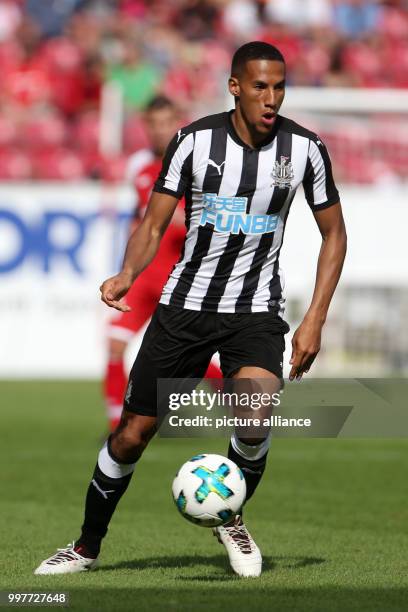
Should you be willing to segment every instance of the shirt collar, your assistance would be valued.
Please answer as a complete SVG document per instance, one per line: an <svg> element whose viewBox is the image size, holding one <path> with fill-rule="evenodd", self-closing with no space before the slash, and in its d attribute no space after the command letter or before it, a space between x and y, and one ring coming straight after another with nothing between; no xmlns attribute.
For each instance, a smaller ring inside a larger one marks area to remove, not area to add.
<svg viewBox="0 0 408 612"><path fill-rule="evenodd" d="M232 139L239 145L244 148L248 150L259 150L268 145L273 141L276 136L278 130L281 122L281 117L282 116L278 115L274 124L271 131L259 145L255 147L251 147L247 144L241 139L236 131L232 121L232 115L234 112L234 108L227 113L227 130Z"/></svg>

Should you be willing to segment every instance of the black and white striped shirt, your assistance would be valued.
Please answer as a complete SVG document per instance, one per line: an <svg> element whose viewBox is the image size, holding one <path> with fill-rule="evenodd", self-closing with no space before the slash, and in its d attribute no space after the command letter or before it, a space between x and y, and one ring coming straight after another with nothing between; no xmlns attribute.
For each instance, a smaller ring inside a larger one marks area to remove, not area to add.
<svg viewBox="0 0 408 612"><path fill-rule="evenodd" d="M275 309L278 305L283 313L283 279L279 264L279 254L282 243L286 221L297 187L303 183L306 200L313 211L324 209L338 202L339 195L333 180L329 155L319 137L291 120L278 116L269 138L258 149L251 149L240 139L233 126L230 111L201 119L180 130L169 144L154 191L185 198L186 221L187 233L180 259L173 269L163 290L160 302L188 309L212 312L260 312Z"/></svg>

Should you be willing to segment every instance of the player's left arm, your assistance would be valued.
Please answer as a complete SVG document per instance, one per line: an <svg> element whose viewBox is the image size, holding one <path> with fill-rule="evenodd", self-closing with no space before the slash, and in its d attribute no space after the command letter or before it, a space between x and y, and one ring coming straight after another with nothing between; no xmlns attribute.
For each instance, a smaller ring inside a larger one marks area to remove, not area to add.
<svg viewBox="0 0 408 612"><path fill-rule="evenodd" d="M327 208L314 212L314 216L322 237L322 243L319 255L314 292L309 308L302 322L294 334L292 341L292 355L290 360L291 368L289 379L300 379L304 373L308 372L320 349L322 328L325 322L331 300L340 277L346 252L347 239L345 226L340 203L337 203Z"/></svg>

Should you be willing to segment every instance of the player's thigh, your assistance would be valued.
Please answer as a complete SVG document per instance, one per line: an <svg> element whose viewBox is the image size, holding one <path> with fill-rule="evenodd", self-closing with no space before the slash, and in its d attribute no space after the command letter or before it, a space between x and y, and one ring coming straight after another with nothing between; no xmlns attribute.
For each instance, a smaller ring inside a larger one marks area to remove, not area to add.
<svg viewBox="0 0 408 612"><path fill-rule="evenodd" d="M263 312L259 313L245 313L227 316L223 325L223 336L219 346L221 369L226 378L234 377L245 378L244 374L250 375L246 378L272 378L282 379L283 367L283 356L285 349L285 335L290 328L284 320L274 312ZM256 373L260 376L251 376Z"/></svg>
<svg viewBox="0 0 408 612"><path fill-rule="evenodd" d="M225 387L237 398L232 408L240 424L235 429L236 436L250 443L257 444L268 438L270 428L268 421L279 398L279 392L283 383L282 376L283 355L285 348L284 335L288 329L287 324L273 313L247 313L225 318L225 329L232 328L219 347L221 367L226 378Z"/></svg>
<svg viewBox="0 0 408 612"><path fill-rule="evenodd" d="M213 347L208 344L206 332L200 327L198 318L201 313L173 308L159 304L145 333L142 344L130 373L128 386L124 402L124 410L147 416L156 416L159 401L158 390L158 379L180 379L203 378L214 351Z"/></svg>

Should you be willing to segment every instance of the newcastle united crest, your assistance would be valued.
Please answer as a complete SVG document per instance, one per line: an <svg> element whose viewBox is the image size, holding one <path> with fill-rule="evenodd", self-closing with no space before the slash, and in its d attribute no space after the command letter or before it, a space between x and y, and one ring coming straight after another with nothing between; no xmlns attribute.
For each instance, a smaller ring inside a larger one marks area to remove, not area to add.
<svg viewBox="0 0 408 612"><path fill-rule="evenodd" d="M281 156L279 161L281 162L275 161L273 170L271 174L273 181L272 185L281 188L287 188L291 187L291 182L294 177L294 173L293 168L291 161L289 161L289 157Z"/></svg>

